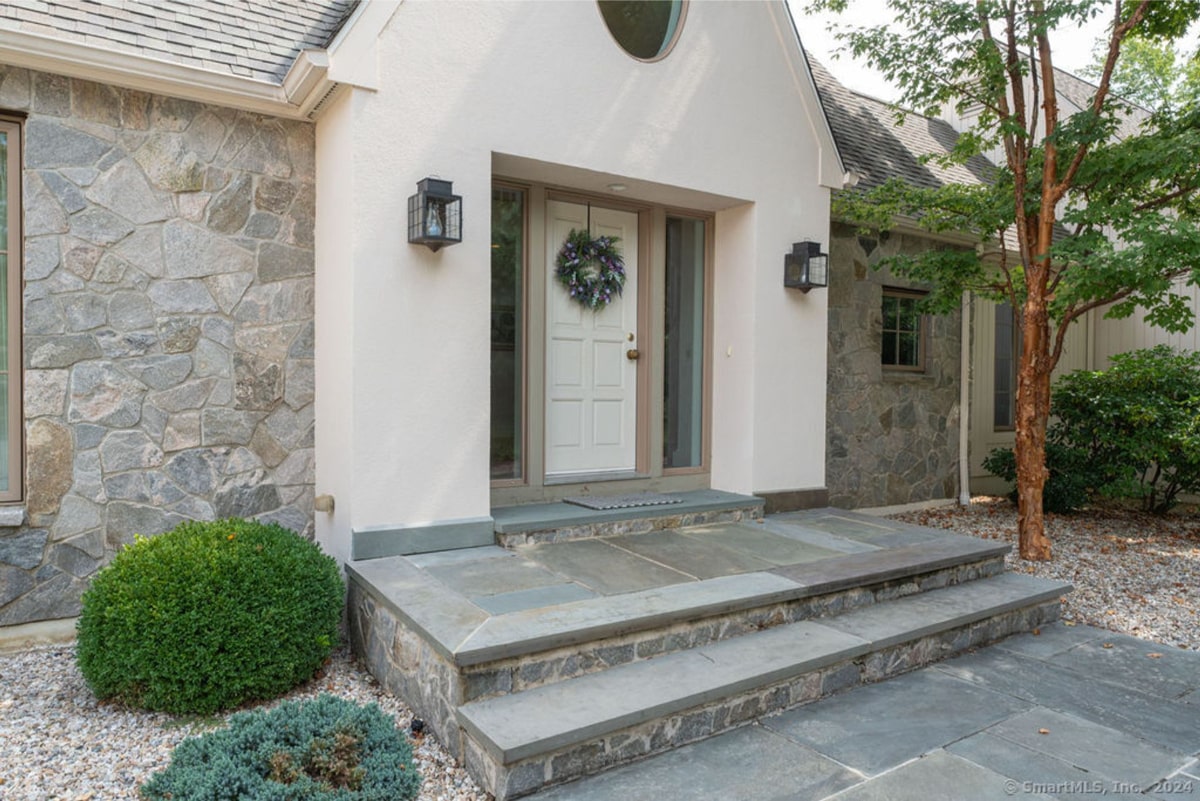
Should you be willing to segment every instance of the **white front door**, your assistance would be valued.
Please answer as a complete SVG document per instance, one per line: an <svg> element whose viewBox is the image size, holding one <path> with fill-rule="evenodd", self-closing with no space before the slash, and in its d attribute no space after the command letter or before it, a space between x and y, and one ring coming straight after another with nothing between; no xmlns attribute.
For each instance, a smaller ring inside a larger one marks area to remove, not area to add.
<svg viewBox="0 0 1200 801"><path fill-rule="evenodd" d="M634 471L636 464L637 417L637 360L638 337L637 322L638 214L631 212L599 208L560 201L547 201L547 331L546 476L559 476L581 473ZM593 311L570 298L564 285L554 275L556 257L571 229L589 228L593 236L616 236L627 274L623 293L602 310Z"/></svg>

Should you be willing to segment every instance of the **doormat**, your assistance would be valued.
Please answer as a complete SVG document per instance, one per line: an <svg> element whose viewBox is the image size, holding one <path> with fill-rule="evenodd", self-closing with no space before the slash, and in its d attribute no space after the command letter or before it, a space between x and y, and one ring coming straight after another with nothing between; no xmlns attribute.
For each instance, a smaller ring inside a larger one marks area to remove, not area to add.
<svg viewBox="0 0 1200 801"><path fill-rule="evenodd" d="M564 498L563 502L595 510L608 510L667 505L683 503L683 498L671 495L656 493L636 493L611 496L576 496Z"/></svg>

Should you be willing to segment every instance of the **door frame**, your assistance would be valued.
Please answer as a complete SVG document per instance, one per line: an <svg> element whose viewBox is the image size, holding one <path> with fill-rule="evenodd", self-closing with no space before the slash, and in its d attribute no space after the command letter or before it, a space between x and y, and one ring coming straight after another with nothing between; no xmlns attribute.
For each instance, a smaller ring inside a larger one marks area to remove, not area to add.
<svg viewBox="0 0 1200 801"><path fill-rule="evenodd" d="M710 212L670 208L604 195L495 175L491 184L524 190L526 200L523 326L525 349L523 356L523 478L490 481L492 507L558 500L586 489L599 492L678 491L709 488L711 471L711 444L714 215ZM638 361L636 466L633 475L578 475L547 482L545 471L545 408L547 369L547 293L557 287L549 273L545 226L547 200L589 204L638 214L638 337L643 355ZM663 431L663 351L665 291L665 222L668 215L705 220L704 337L706 352L703 381L702 466L663 470L661 454Z"/></svg>
<svg viewBox="0 0 1200 801"><path fill-rule="evenodd" d="M547 485L583 483L592 480L619 480L631 478L648 477L645 442L649 436L647 402L650 396L641 390L647 378L647 360L638 357L633 364L634 384L631 392L621 393L624 401L633 405L633 440L627 452L633 463L625 462L626 467L589 471L562 472L552 475L548 472L548 464L543 468L543 482ZM585 213L589 224L595 223L596 212L614 212L624 215L632 215L635 228L634 236L637 246L633 286L629 286L621 301L626 303L631 295L634 305L630 321L634 336L633 342L626 342L620 347L643 349L643 339L647 336L648 312L643 296L645 285L642 264L643 250L641 242L646 223L643 213L613 208L611 204L568 202L552 195L546 198L543 216L549 219L551 203L568 205ZM547 279L547 288L543 296L546 316L542 324L549 330L551 324L550 309L555 303L553 296L562 291L558 282L549 277L556 252L552 252L552 243L546 242L544 268ZM549 420L551 399L548 382L545 388L543 420ZM551 349L546 347L541 355L547 375L550 369ZM544 458L549 461L544 451L550 444L547 438L543 445ZM626 252L626 263L632 261ZM584 309L583 316L591 313ZM628 309L621 309L622 316Z"/></svg>

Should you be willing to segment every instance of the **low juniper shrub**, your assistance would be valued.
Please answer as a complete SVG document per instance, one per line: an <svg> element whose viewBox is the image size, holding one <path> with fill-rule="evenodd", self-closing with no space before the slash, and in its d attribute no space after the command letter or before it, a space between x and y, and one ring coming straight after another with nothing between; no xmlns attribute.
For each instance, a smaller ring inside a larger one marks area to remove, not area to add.
<svg viewBox="0 0 1200 801"><path fill-rule="evenodd" d="M273 709L232 714L227 727L181 742L174 751L170 765L139 788L143 799L150 801L216 801L227 799L246 801L410 801L417 796L421 783L408 739L376 705L361 706L325 693L314 700L286 702Z"/></svg>
<svg viewBox="0 0 1200 801"><path fill-rule="evenodd" d="M231 519L212 522L188 522L153 538L139 537L96 575L84 597L77 627L77 662L85 679L98 698L119 700L133 706L179 714L209 714L251 701L277 697L314 675L337 644L345 589L335 561L313 544L279 525Z"/></svg>

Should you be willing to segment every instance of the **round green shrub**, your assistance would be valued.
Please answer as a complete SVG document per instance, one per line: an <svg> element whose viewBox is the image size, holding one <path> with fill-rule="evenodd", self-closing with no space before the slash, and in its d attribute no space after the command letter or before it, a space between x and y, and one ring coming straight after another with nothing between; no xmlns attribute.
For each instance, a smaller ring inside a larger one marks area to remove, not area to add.
<svg viewBox="0 0 1200 801"><path fill-rule="evenodd" d="M407 738L375 704L364 707L325 693L312 701L283 703L274 709L240 713L230 716L228 727L182 741L173 752L171 764L140 787L142 797L150 801L216 801L227 799L246 801L410 801L417 796L421 781Z"/></svg>
<svg viewBox="0 0 1200 801"><path fill-rule="evenodd" d="M139 537L96 575L84 597L77 627L77 664L90 687L100 699L118 699L130 705L164 712L209 714L254 700L274 698L314 675L336 646L345 590L336 563L312 543L275 524L233 519L211 522L188 522L154 538Z"/></svg>

